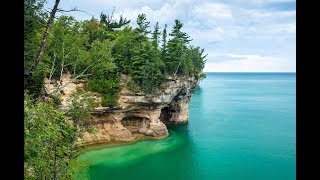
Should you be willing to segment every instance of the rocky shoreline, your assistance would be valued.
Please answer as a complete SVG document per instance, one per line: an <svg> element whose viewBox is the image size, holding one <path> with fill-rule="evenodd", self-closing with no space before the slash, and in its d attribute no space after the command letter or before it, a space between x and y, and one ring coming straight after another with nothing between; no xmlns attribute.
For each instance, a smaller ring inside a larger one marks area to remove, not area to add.
<svg viewBox="0 0 320 180"><path fill-rule="evenodd" d="M169 77L162 83L156 92L152 94L136 93L129 90L126 85L129 77L125 75L121 75L120 86L120 91L118 101L118 107L111 108L107 107L94 107L93 118L87 120L87 123L90 128L94 129L94 133L85 132L82 139L79 139L79 143L85 145L89 145L115 143L121 143L137 141L141 139L163 139L169 136L166 124L177 124L186 123L189 117L189 111L188 106L199 80L192 77L176 77L178 78ZM83 82L79 83L71 83L61 92L62 104L62 108L66 108L68 106L67 97L69 95L78 87L84 87ZM65 75L63 80L68 81L71 75ZM99 101L99 96L94 97Z"/></svg>

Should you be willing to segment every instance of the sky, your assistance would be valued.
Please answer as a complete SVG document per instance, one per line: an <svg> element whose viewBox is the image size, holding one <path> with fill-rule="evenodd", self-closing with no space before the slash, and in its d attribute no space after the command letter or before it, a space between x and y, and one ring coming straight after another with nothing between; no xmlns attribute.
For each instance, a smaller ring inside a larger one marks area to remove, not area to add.
<svg viewBox="0 0 320 180"><path fill-rule="evenodd" d="M296 4L295 0L114 0L110 1L106 0L61 0L58 7L65 10L76 8L88 12L72 12L67 14L73 16L78 20L84 20L91 19L92 15L99 20L100 13L110 14L115 7L114 18L116 19L122 14L124 18L131 19L131 25L136 28L136 19L138 14L145 13L152 29L157 21L162 29L166 23L168 26L168 31L171 31L175 19L179 19L184 25L182 30L190 35L193 40L191 44L205 49L205 53L208 54L204 72L296 72ZM48 0L46 6L48 9L53 7L54 0ZM57 16L62 15L57 12Z"/></svg>

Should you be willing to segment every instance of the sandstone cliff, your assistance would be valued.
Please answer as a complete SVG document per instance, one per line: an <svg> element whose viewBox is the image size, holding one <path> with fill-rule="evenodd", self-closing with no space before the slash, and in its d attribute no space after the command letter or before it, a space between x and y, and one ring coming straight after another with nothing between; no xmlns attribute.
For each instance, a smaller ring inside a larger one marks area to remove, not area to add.
<svg viewBox="0 0 320 180"><path fill-rule="evenodd" d="M93 113L94 117L88 121L91 127L95 129L94 133L85 132L81 143L88 144L93 144L113 142L127 142L136 140L142 138L154 138L158 139L165 138L169 135L165 124L175 124L187 122L189 115L188 105L197 85L200 82L194 78L181 77L177 78L168 78L165 80L154 94L150 95L142 93L136 93L128 90L126 84L129 77L125 75L121 75L120 91L118 101L119 106L115 108L101 107L96 107ZM66 97L77 87L83 87L82 83L71 83L65 87L61 93L62 103L62 108L66 108L68 104ZM62 80L67 81L71 76L66 74ZM47 88L50 88L50 84L47 84ZM99 100L99 94L95 97Z"/></svg>

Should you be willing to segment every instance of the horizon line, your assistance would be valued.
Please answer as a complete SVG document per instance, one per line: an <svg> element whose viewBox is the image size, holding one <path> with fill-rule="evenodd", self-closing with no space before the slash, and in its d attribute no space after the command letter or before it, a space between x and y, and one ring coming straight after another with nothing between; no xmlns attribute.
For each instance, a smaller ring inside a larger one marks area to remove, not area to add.
<svg viewBox="0 0 320 180"><path fill-rule="evenodd" d="M269 72L259 71L256 72L252 71L206 71L202 73L297 73L294 71L267 71Z"/></svg>

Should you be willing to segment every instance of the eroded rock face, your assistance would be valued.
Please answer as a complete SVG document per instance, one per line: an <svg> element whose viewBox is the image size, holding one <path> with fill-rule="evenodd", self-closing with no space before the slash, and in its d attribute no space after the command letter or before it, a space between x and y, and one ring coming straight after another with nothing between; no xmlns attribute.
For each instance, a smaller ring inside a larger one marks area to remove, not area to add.
<svg viewBox="0 0 320 180"><path fill-rule="evenodd" d="M115 108L101 107L95 107L94 118L88 120L88 124L95 129L94 133L90 133L86 132L81 140L82 143L87 144L93 144L113 142L117 142L121 141L126 142L133 141L140 137L146 137L160 139L168 137L169 133L165 124L177 124L187 122L189 115L188 105L199 81L193 78L179 77L181 78L167 78L165 82L161 84L157 91L151 95L141 93L136 93L128 89L126 85L129 77L122 74L120 84L120 91L118 101L119 107ZM69 84L66 91L61 94L69 94L74 91L76 87L83 86L82 84L77 85ZM67 105L69 103L65 101L66 97L62 96L63 100L63 105Z"/></svg>

